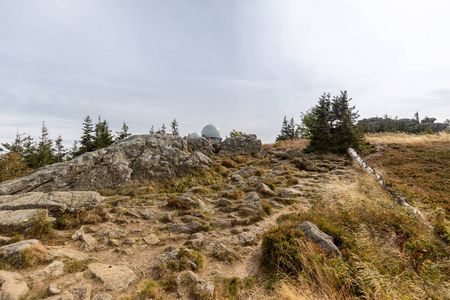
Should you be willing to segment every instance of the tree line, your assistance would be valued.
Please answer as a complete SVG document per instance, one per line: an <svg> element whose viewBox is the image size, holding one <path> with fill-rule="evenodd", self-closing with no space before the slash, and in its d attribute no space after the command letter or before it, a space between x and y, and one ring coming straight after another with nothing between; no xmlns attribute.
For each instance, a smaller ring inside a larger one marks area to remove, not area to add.
<svg viewBox="0 0 450 300"><path fill-rule="evenodd" d="M13 143L1 143L0 151L6 151L6 153L0 155L0 182L6 180L23 175L30 171L50 164L62 162L85 153L108 147L113 143L124 139L132 135L129 131L129 127L124 120L120 131L114 135L111 130L107 121L98 116L98 121L94 124L90 116L88 114L82 124L82 134L78 140L75 140L71 149L64 148L63 139L60 134L55 140L51 139L44 120L42 124L40 136L36 139L24 133L17 132ZM179 135L178 123L175 118L170 124L171 130L170 134ZM151 127L150 133L157 133L166 134L166 127L164 123L160 129L154 131L154 126Z"/></svg>

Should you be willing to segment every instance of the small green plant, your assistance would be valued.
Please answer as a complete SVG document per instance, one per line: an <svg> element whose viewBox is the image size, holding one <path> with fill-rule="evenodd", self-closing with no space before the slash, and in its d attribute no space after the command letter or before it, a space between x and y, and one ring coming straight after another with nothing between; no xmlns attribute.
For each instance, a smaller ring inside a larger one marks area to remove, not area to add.
<svg viewBox="0 0 450 300"><path fill-rule="evenodd" d="M140 285L140 289L138 293L139 297L139 299L143 300L150 299L156 299L159 295L159 291L160 285L158 281L150 280L144 280Z"/></svg>

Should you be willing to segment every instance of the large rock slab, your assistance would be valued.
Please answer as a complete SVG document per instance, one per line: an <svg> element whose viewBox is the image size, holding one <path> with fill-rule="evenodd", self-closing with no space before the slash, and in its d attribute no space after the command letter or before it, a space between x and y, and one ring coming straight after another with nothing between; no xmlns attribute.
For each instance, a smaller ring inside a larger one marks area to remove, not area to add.
<svg viewBox="0 0 450 300"><path fill-rule="evenodd" d="M34 191L48 192L53 191L68 191L73 190L92 191L104 188L116 188L121 185L136 181L141 182L162 180L167 178L180 177L197 170L209 169L211 160L199 151L189 152L186 140L178 136L168 135L152 134L150 135L136 135L116 142L107 148L84 154L70 161L49 165L32 172L20 178L7 181L0 184L0 195L9 195Z"/></svg>
<svg viewBox="0 0 450 300"><path fill-rule="evenodd" d="M0 248L0 259L6 260L7 261L20 263L22 255L23 252L30 247L36 245L41 245L40 241L39 241L35 239L30 239L32 240L27 240L8 245L1 247Z"/></svg>
<svg viewBox="0 0 450 300"><path fill-rule="evenodd" d="M64 274L64 263L60 261L55 261L50 264L42 269L39 270L30 275L29 276L33 284L38 284L50 278L58 277L59 276L63 274Z"/></svg>
<svg viewBox="0 0 450 300"><path fill-rule="evenodd" d="M136 277L136 276L132 270L126 266L118 265L113 265L98 263L94 263L87 266L95 277L99 278L105 286L109 291L119 291L127 287Z"/></svg>
<svg viewBox="0 0 450 300"><path fill-rule="evenodd" d="M261 141L257 139L256 135L252 134L248 134L246 135L241 135L234 137L228 138L223 141L218 152L219 155L230 155L242 153L260 153L262 145Z"/></svg>
<svg viewBox="0 0 450 300"><path fill-rule="evenodd" d="M5 300L18 300L23 298L27 294L29 290L27 284L23 279L23 277L19 273L0 270L0 299Z"/></svg>
<svg viewBox="0 0 450 300"><path fill-rule="evenodd" d="M0 232L7 233L5 232L19 231L34 225L39 218L46 218L48 215L48 211L39 209L27 209L25 210L19 210L15 211L7 210L0 210Z"/></svg>
<svg viewBox="0 0 450 300"><path fill-rule="evenodd" d="M302 223L297 227L305 234L305 236L318 245L327 253L332 253L336 256L341 258L342 254L335 244L333 238L319 229L316 225L310 222L306 221Z"/></svg>
<svg viewBox="0 0 450 300"><path fill-rule="evenodd" d="M92 209L96 207L102 203L103 197L96 192L88 191L77 191L73 192L52 192L48 193L36 192L31 192L23 194L0 196L0 210L9 210L40 209L46 209L55 214L61 214L67 211L70 212L79 212Z"/></svg>

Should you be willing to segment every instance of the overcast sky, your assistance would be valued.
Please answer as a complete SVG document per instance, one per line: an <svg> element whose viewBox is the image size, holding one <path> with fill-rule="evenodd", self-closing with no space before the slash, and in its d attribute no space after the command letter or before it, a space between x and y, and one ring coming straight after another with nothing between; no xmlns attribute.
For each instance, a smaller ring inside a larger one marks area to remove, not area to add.
<svg viewBox="0 0 450 300"><path fill-rule="evenodd" d="M42 121L46 122L51 138L61 134L67 146L80 137L83 119L89 114L95 122L99 115L109 123L115 133L125 120L133 134L147 133L153 124L157 128L177 118L182 136L194 131L200 132L203 126L212 122L217 125L225 137L232 129L256 134L264 143L273 142L280 130L283 117L294 118L298 123L300 113L315 105L320 95L326 92L336 95L342 90L347 90L362 118L387 115L411 118L417 110L421 117L435 117L442 122L450 116L450 1L382 0L313 0L309 1L217 0L126 0L46 0L32 1L2 0L0 4L0 142L12 142L17 131L38 137Z"/></svg>

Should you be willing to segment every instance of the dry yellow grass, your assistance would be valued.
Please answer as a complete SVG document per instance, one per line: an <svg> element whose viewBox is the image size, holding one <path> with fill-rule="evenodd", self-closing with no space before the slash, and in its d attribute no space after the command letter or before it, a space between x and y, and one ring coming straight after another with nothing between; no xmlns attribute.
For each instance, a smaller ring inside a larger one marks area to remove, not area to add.
<svg viewBox="0 0 450 300"><path fill-rule="evenodd" d="M309 143L309 140L307 139L299 139L295 140L290 140L278 141L273 144L267 144L263 145L263 148L271 148L269 147L284 148L290 149L295 148L306 148Z"/></svg>
<svg viewBox="0 0 450 300"><path fill-rule="evenodd" d="M399 144L425 144L435 142L450 142L450 133L446 132L440 132L436 134L420 134L422 135L403 133L369 133L365 135L367 142L374 142L392 144L394 143Z"/></svg>

